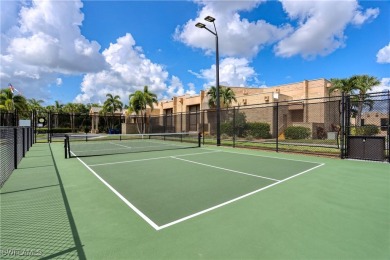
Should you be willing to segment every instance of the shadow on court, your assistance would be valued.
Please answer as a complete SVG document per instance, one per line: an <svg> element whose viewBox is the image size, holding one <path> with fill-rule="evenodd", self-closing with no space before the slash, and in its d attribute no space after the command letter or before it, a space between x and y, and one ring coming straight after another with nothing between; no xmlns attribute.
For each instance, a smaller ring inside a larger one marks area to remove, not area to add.
<svg viewBox="0 0 390 260"><path fill-rule="evenodd" d="M74 259L85 259L85 255L83 249L74 221L67 198L50 146L46 144L36 144L32 149L37 149L34 153L34 157L29 157L28 153L20 165L20 169L16 170L1 190L1 218L0 222L1 232L0 242L1 246L1 259L33 257L43 259L59 258Z"/></svg>

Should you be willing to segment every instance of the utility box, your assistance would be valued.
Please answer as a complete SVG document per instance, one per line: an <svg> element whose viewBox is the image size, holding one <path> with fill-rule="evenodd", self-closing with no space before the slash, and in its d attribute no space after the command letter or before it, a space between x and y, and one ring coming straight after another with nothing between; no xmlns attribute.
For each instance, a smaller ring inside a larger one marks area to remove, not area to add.
<svg viewBox="0 0 390 260"><path fill-rule="evenodd" d="M381 161L385 161L385 137L377 136L348 136L348 158L355 159L368 160Z"/></svg>

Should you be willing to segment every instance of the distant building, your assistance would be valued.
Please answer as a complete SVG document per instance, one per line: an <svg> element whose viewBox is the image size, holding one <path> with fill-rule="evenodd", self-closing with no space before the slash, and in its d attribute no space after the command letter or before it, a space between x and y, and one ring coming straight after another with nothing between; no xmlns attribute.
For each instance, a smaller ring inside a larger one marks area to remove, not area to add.
<svg viewBox="0 0 390 260"><path fill-rule="evenodd" d="M328 102L330 97L340 95L340 93L328 93L331 86L330 80L322 79L316 80L305 80L301 82L294 83L264 88L230 87L234 92L237 101L232 103L231 107L246 109L246 120L249 122L266 122L270 124L273 136L282 134L287 126L304 126L311 129L314 137L320 127L325 131L334 131L334 125L339 123L339 102ZM177 125L177 115L181 113L189 114L184 118L180 118L182 130L184 123L186 131L200 131L200 123L207 126L206 132L213 134L213 126L215 120L209 116L202 121L198 111L212 111L208 105L209 98L206 91L202 90L200 94L192 96L186 95L174 97L170 100L161 101L155 108L161 116L172 118L169 123L173 126ZM279 102L280 106L278 109L278 123L274 118L274 103ZM260 110L249 110L250 107L265 107ZM179 129L174 129L171 131L178 131ZM182 120L186 120L185 124Z"/></svg>

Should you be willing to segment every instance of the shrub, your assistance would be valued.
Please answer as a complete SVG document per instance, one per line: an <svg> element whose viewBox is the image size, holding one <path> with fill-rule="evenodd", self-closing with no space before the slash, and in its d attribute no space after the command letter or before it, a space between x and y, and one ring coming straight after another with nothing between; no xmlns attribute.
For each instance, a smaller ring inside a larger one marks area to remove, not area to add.
<svg viewBox="0 0 390 260"><path fill-rule="evenodd" d="M310 138L310 129L305 127L299 126L289 126L291 127L287 127L285 131L285 135L286 139L307 139L309 136Z"/></svg>
<svg viewBox="0 0 390 260"><path fill-rule="evenodd" d="M246 134L251 136L254 138L269 138L271 137L270 130L270 126L268 123L254 122L252 123L247 123L246 129Z"/></svg>
<svg viewBox="0 0 390 260"><path fill-rule="evenodd" d="M226 139L224 140L229 139L230 139L230 136L226 134L221 134L221 139Z"/></svg>
<svg viewBox="0 0 390 260"><path fill-rule="evenodd" d="M225 122L227 123L222 123L220 127L221 131L221 135L222 134L230 136L233 136L233 123L231 122Z"/></svg>
<svg viewBox="0 0 390 260"><path fill-rule="evenodd" d="M50 132L55 133L69 133L71 132L71 128L54 128L50 130L52 131ZM37 128L36 130L38 134L46 134L48 132L48 128Z"/></svg>
<svg viewBox="0 0 390 260"><path fill-rule="evenodd" d="M372 136L378 134L380 131L378 126L370 124L369 124L367 125L366 125L358 127L351 127L351 135L355 135Z"/></svg>

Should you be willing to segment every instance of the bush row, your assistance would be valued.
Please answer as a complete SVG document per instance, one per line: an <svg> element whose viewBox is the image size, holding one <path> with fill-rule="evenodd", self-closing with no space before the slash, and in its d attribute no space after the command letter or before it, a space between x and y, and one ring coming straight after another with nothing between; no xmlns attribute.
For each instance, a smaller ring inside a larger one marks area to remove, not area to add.
<svg viewBox="0 0 390 260"><path fill-rule="evenodd" d="M53 132L51 133L68 133L72 132L71 129L72 128L54 128L50 130ZM48 132L48 128L37 128L36 130L38 134L44 134Z"/></svg>
<svg viewBox="0 0 390 260"><path fill-rule="evenodd" d="M309 128L304 127L300 126L289 126L291 127L287 127L284 133L286 139L305 139L309 138L311 133Z"/></svg>
<svg viewBox="0 0 390 260"><path fill-rule="evenodd" d="M363 126L357 127L351 127L350 132L351 130L351 135L359 135L370 136L378 134L380 131L378 126L374 125L373 125L368 124Z"/></svg>
<svg viewBox="0 0 390 260"><path fill-rule="evenodd" d="M271 138L270 130L270 126L268 123L254 122L247 123L243 123L243 124L236 125L236 129L235 134L240 137L247 137L249 136L255 138ZM221 124L221 134L224 134L229 136L233 136L234 132L233 122L227 122Z"/></svg>

